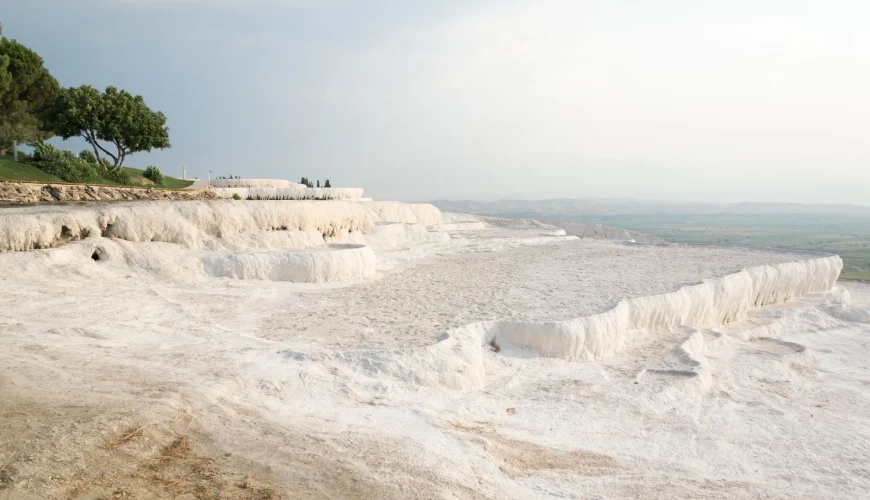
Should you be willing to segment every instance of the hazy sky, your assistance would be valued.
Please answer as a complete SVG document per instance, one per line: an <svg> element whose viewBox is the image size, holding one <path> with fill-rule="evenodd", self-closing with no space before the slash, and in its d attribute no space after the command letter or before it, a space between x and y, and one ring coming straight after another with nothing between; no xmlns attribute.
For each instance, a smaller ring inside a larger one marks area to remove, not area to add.
<svg viewBox="0 0 870 500"><path fill-rule="evenodd" d="M382 199L620 197L707 201L870 202L870 1L617 0L467 1L447 0L0 0L4 32L38 51L63 86L114 85L139 94L168 116L173 149L129 159L132 167L154 163L171 175L181 175L181 165L202 178L211 167L217 175L328 179L336 186L363 186L369 195Z"/></svg>

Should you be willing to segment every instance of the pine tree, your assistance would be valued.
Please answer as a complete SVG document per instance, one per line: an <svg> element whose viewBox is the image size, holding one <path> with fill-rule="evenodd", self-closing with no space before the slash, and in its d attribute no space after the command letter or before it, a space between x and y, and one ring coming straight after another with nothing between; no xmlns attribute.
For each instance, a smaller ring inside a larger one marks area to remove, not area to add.
<svg viewBox="0 0 870 500"><path fill-rule="evenodd" d="M331 188L330 181L327 179L325 182L324 187L327 188Z"/></svg>

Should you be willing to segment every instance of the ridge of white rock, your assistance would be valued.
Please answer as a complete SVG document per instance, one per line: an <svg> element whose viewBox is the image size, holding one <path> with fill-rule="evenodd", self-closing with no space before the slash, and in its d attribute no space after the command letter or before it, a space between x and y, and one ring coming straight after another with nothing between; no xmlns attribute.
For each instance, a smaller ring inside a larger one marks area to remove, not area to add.
<svg viewBox="0 0 870 500"><path fill-rule="evenodd" d="M249 179L215 179L210 181L210 186L217 188L282 188L307 187L302 184L283 179Z"/></svg>
<svg viewBox="0 0 870 500"><path fill-rule="evenodd" d="M441 213L437 208L430 204L424 203L408 203L390 202L372 201L359 204L366 210L368 221L372 224L380 222L394 222L415 223L425 227L433 227L441 224L442 219Z"/></svg>
<svg viewBox="0 0 870 500"><path fill-rule="evenodd" d="M228 199L235 195L246 200L337 200L341 199L358 200L362 198L364 190L360 188L310 188L300 184L284 187L217 187L211 188L218 197Z"/></svg>
<svg viewBox="0 0 870 500"><path fill-rule="evenodd" d="M54 247L68 242L98 235L136 242L171 242L190 248L222 248L224 240L238 239L239 235L287 230L316 231L324 237L343 241L352 240L351 234L360 232L379 222L398 222L436 225L440 220L440 212L431 205L419 204L408 205L398 202L298 201L291 202L273 201L248 202L231 200L158 202L136 202L111 204L5 208L0 215L0 251L22 251Z"/></svg>
<svg viewBox="0 0 870 500"><path fill-rule="evenodd" d="M842 261L837 255L777 264L751 267L720 278L715 278L668 293L622 300L606 312L564 321L547 322L493 321L478 322L446 332L433 346L396 352L368 351L340 354L339 358L362 373L373 377L387 375L412 383L437 386L455 390L470 390L482 387L485 381L482 351L492 345L502 349L521 349L540 356L577 360L596 360L616 354L641 335L668 330L679 327L710 328L745 318L749 311L768 305L783 303L811 293L827 292L833 288L842 269Z"/></svg>
<svg viewBox="0 0 870 500"><path fill-rule="evenodd" d="M531 350L545 356L573 359L596 359L617 353L639 333L665 330L681 326L708 328L743 319L750 310L768 305L782 303L808 294L828 291L833 287L842 269L842 261L838 255L778 264L752 267L724 277L711 279L664 294L622 300L606 312L567 321L547 323L499 322L486 334L485 342L493 341Z"/></svg>
<svg viewBox="0 0 870 500"><path fill-rule="evenodd" d="M203 259L205 271L210 277L224 277L247 280L251 279L305 283L322 283L358 280L371 277L375 271L375 255L368 246L351 244L333 244L328 246L305 250L289 251L245 253L241 254L231 253L209 255Z"/></svg>

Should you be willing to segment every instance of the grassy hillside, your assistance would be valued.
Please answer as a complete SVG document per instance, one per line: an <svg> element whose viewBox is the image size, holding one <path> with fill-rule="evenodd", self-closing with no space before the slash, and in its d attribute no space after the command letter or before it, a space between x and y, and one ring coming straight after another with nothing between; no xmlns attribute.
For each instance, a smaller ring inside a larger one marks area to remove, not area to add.
<svg viewBox="0 0 870 500"><path fill-rule="evenodd" d="M13 162L11 156L0 156L0 180L17 181L55 182L60 182L60 179L37 168L26 164Z"/></svg>
<svg viewBox="0 0 870 500"><path fill-rule="evenodd" d="M159 184L151 184L150 181L143 177L144 170L128 167L121 167L134 178L141 178L151 186L158 188L175 189L183 189L193 184L193 181L174 178L164 175L164 181Z"/></svg>
<svg viewBox="0 0 870 500"><path fill-rule="evenodd" d="M42 182L63 182L62 179L47 173L33 166L23 163L13 161L10 155L5 156L0 156L0 181L19 181ZM161 184L153 184L142 176L145 170L127 167L123 167L134 179L139 181L134 185L139 186L172 189L181 189L190 186L193 182L166 176ZM19 154L19 161L25 155Z"/></svg>

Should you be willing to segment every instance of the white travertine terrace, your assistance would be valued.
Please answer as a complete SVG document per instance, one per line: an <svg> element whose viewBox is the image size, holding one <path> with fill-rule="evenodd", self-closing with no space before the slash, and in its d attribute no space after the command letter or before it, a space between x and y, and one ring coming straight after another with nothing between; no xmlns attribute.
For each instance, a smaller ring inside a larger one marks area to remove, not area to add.
<svg viewBox="0 0 870 500"><path fill-rule="evenodd" d="M541 222L443 214L430 205L363 201L218 200L11 207L0 210L0 366L5 366L2 400L9 408L0 427L21 430L27 441L26 460L12 459L15 480L4 484L15 498L66 498L71 490L64 480L105 462L107 430L146 429L121 450L126 458L150 465L176 437L213 440L199 447L252 464L305 498L341 498L351 491L361 498L646 498L652 496L738 498L860 498L870 487L866 459L870 443L862 433L870 407L866 361L870 316L870 286L836 283L843 264L837 256L734 247L644 244L581 238ZM108 496L119 485L87 482L98 495ZM45 434L44 417L63 423ZM247 189L293 189L258 185ZM85 461L94 448L98 461Z"/></svg>

